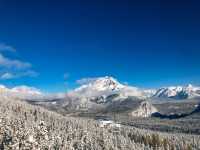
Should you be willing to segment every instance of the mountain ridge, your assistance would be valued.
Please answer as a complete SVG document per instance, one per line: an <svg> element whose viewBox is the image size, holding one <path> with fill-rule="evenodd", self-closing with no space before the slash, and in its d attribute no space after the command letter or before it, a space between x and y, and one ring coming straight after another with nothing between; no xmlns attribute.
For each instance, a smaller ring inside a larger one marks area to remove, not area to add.
<svg viewBox="0 0 200 150"><path fill-rule="evenodd" d="M13 96L22 97L25 99L28 99L33 100L37 98L38 99L44 99L46 100L56 98L64 98L81 99L81 98L86 99L90 99L94 100L97 99L100 103L100 101L106 103L107 103L106 98L112 95L117 95L118 99L123 99L127 98L131 96L137 97L142 99L155 98L165 98L176 99L176 100L196 98L196 97L200 98L200 87L194 86L190 84L186 86L172 86L164 87L157 89L146 89L140 88L125 84L120 83L118 80L110 76L106 76L104 77L92 78L87 82L83 84L79 85L81 86L70 91L63 93L57 93L53 94L49 93L44 93L40 90L36 88L27 86L25 85L17 86L12 88L8 88L4 85L0 85L0 91L1 95L5 93L6 93L7 97L9 94Z"/></svg>
<svg viewBox="0 0 200 150"><path fill-rule="evenodd" d="M175 86L165 87L158 89L156 93L152 96L155 97L167 98L182 99L188 99L198 97L200 97L200 87L198 87L194 86L190 84L186 86Z"/></svg>

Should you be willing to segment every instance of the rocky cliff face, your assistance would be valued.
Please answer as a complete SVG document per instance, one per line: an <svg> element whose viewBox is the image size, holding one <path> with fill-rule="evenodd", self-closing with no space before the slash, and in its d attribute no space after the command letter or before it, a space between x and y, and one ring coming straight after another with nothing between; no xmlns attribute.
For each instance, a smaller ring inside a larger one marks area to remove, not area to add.
<svg viewBox="0 0 200 150"><path fill-rule="evenodd" d="M153 113L158 112L157 110L153 105L146 101L144 101L140 104L139 108L131 112L131 115L134 117L150 117Z"/></svg>

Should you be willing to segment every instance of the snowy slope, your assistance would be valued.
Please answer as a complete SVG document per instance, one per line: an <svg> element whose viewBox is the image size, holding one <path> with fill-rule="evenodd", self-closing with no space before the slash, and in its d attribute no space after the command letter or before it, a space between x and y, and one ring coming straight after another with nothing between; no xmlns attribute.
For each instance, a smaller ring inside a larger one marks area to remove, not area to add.
<svg viewBox="0 0 200 150"><path fill-rule="evenodd" d="M168 98L183 99L187 99L191 98L200 97L200 87L196 87L191 85L190 83L189 85L185 86L174 86L162 88L158 89L154 96L155 97Z"/></svg>

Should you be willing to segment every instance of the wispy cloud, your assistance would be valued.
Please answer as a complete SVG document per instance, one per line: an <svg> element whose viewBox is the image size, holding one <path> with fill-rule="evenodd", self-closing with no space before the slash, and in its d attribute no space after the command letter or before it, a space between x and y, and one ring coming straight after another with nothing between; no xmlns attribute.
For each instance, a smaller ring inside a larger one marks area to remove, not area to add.
<svg viewBox="0 0 200 150"><path fill-rule="evenodd" d="M36 77L40 74L36 72L31 70L29 70L24 72L14 73L6 72L1 75L0 76L1 81L2 80L6 80L19 78L24 77Z"/></svg>
<svg viewBox="0 0 200 150"><path fill-rule="evenodd" d="M16 49L13 47L12 46L0 43L0 67L2 71L1 72L0 76L0 80L6 80L19 78L24 77L37 77L39 74L33 70L32 69L32 64L28 62L23 61L18 59L14 59L6 56L3 54L1 53L6 52L16 52Z"/></svg>
<svg viewBox="0 0 200 150"><path fill-rule="evenodd" d="M5 80L11 79L15 78L15 75L11 73L7 72L3 74L0 76L0 79Z"/></svg>
<svg viewBox="0 0 200 150"><path fill-rule="evenodd" d="M5 43L0 43L0 51L5 51L16 52L16 49L13 47L9 45L3 44Z"/></svg>
<svg viewBox="0 0 200 150"><path fill-rule="evenodd" d="M0 66L8 68L20 69L24 69L32 67L31 66L31 64L27 62L25 62L18 60L11 59L6 57L1 54L0 55Z"/></svg>
<svg viewBox="0 0 200 150"><path fill-rule="evenodd" d="M84 78L77 80L76 83L81 85L84 84L86 84L94 81L98 78Z"/></svg>

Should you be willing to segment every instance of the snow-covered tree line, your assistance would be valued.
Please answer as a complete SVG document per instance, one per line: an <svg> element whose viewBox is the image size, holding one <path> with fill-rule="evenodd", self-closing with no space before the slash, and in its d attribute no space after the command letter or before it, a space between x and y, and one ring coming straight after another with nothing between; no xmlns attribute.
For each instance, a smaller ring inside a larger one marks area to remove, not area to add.
<svg viewBox="0 0 200 150"><path fill-rule="evenodd" d="M145 150L159 150L185 150L200 149L200 136L196 135L182 134L172 134L140 129L134 128L135 127L122 126L118 128L109 126L105 127L100 127L99 123L91 119L87 119L68 117L63 116L54 112L52 112L38 106L34 106L22 101L16 99L0 98L0 150L8 149L12 149L16 150L21 149L46 150L50 149L55 150Z"/></svg>

